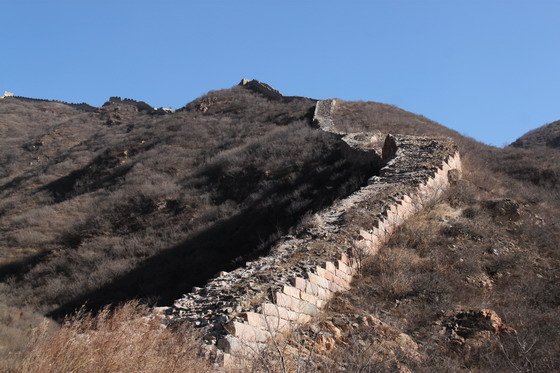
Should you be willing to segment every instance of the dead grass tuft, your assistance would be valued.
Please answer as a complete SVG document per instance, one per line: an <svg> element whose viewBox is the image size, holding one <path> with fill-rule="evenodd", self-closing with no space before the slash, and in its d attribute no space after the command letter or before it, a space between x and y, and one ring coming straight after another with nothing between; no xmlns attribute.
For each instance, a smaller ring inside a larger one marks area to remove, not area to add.
<svg viewBox="0 0 560 373"><path fill-rule="evenodd" d="M163 326L161 320L148 316L148 309L135 302L129 302L112 311L105 307L96 317L89 313L80 312L68 319L58 331L50 334L44 326L39 329L30 343L30 349L22 360L6 370L15 373L33 372L50 373L63 373L78 372L82 373L135 372L208 372L208 363L196 355L200 346L196 333L186 328L172 330Z"/></svg>

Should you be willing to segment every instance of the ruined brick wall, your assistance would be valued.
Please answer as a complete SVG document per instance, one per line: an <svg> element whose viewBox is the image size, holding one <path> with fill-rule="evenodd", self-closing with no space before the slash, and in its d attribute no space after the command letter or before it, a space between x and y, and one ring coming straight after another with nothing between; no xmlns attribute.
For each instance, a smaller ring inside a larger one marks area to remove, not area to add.
<svg viewBox="0 0 560 373"><path fill-rule="evenodd" d="M267 84L254 79L253 80L243 79L239 84L245 87L261 94L270 99L275 100L284 100L285 97L277 90L268 85Z"/></svg>
<svg viewBox="0 0 560 373"><path fill-rule="evenodd" d="M337 135L352 148L378 157L381 152L384 165L378 176L371 177L366 186L313 216L303 230L294 236L284 237L266 256L247 263L245 267L229 272L222 272L203 288L197 288L177 301L168 313L172 319L189 321L206 329L205 342L226 365L240 357L258 352L271 337L278 333L288 332L315 317L335 293L350 289L352 280L364 259L375 255L394 230L408 218L435 200L449 185L449 173L460 174L461 162L456 148L450 140L439 140L423 137L388 135L381 144L379 136L365 133L345 134L338 132L331 118L337 104L333 99L317 102L314 121L321 129Z"/></svg>
<svg viewBox="0 0 560 373"><path fill-rule="evenodd" d="M155 108L143 101L139 101L132 99L127 98L123 99L122 98L117 96L112 96L114 97L110 97L108 103L114 103L133 106L137 108L140 111L144 111L151 112L156 110Z"/></svg>
<svg viewBox="0 0 560 373"><path fill-rule="evenodd" d="M255 79L251 80L246 79L242 79L239 85L258 93L261 94L271 100L289 102L294 99L301 98L305 98L298 96L287 96L282 94L277 90L273 88L269 85L265 83L259 81Z"/></svg>

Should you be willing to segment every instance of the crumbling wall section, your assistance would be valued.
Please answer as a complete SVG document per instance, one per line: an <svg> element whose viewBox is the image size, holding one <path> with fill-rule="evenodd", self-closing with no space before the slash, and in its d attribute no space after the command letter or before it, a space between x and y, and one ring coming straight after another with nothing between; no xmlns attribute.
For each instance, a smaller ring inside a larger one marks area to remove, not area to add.
<svg viewBox="0 0 560 373"><path fill-rule="evenodd" d="M278 100L282 101L286 98L277 90L273 88L267 84L254 79L253 80L243 79L239 84L247 88L259 93L272 100Z"/></svg>
<svg viewBox="0 0 560 373"><path fill-rule="evenodd" d="M300 98L305 98L298 96L286 96L281 93L277 90L273 88L269 85L255 79L251 80L247 79L242 79L239 85L258 93L261 94L271 100L287 102Z"/></svg>
<svg viewBox="0 0 560 373"><path fill-rule="evenodd" d="M109 103L113 103L127 105L135 107L140 111L152 112L156 110L155 108L143 101L138 101L131 99L127 98L123 99L122 98L117 96L112 96L114 97L110 97L109 101L104 104L104 106L108 105Z"/></svg>
<svg viewBox="0 0 560 373"><path fill-rule="evenodd" d="M260 352L266 343L277 334L291 331L314 318L336 293L350 289L353 277L359 270L363 260L374 255L399 225L439 197L461 170L460 155L451 141L411 136L387 135L383 144L383 159L385 163L378 176L371 177L366 186L311 217L306 226L296 235L283 238L268 255L247 263L245 267L229 272L222 272L203 288L197 288L177 301L169 311L170 319L190 321L206 330L205 343L226 366L245 356ZM349 135L338 133L331 118L336 104L334 100L318 101L315 113L315 123L324 130L339 134L343 139ZM353 135L354 142L346 140L349 146L371 152L378 142L366 134L361 137Z"/></svg>

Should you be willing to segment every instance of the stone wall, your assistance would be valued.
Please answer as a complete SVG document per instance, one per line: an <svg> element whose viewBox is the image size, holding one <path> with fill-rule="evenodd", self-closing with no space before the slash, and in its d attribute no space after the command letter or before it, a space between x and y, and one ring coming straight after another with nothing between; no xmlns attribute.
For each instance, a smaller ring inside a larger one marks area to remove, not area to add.
<svg viewBox="0 0 560 373"><path fill-rule="evenodd" d="M247 263L245 267L229 272L222 272L203 288L197 288L177 301L168 311L168 318L175 320L187 320L205 329L204 342L226 366L239 358L260 351L268 340L278 333L288 332L311 320L336 293L350 289L353 277L359 270L363 260L375 254L396 228L408 218L438 198L460 172L461 162L456 148L450 140L439 140L423 137L387 135L381 143L379 136L366 133L346 134L338 132L331 118L337 104L333 99L317 102L314 121L319 128L337 135L353 149L367 155L379 157L384 163L378 176L371 177L366 186L313 216L296 235L285 237L265 256Z"/></svg>
<svg viewBox="0 0 560 373"><path fill-rule="evenodd" d="M138 101L131 99L127 98L123 99L122 98L117 96L109 97L109 101L104 104L104 106L108 105L109 103L113 103L133 106L137 108L139 111L144 111L151 112L156 110L155 108L143 101Z"/></svg>
<svg viewBox="0 0 560 373"><path fill-rule="evenodd" d="M39 99L20 96L10 95L12 96L4 96L4 98L7 98L25 102L42 102L57 103L66 105L70 106L79 110L86 111L90 112L97 111L97 108L86 103L71 103L63 101L57 100Z"/></svg>
<svg viewBox="0 0 560 373"><path fill-rule="evenodd" d="M243 86L264 96L271 100L281 101L288 102L292 100L298 98L304 98L297 96L286 96L282 94L277 90L273 88L269 85L265 83L259 81L255 79L251 80L246 79L242 79L239 85Z"/></svg>
<svg viewBox="0 0 560 373"><path fill-rule="evenodd" d="M272 100L284 100L284 96L277 90L266 84L255 79L251 80L246 79L242 79L242 81L238 84L259 93Z"/></svg>
<svg viewBox="0 0 560 373"><path fill-rule="evenodd" d="M167 114L175 112L170 108L155 108L143 101L138 101L126 98L124 100L117 96L113 97L110 97L109 101L104 104L105 106L111 103L128 105L136 107L139 111L143 111L149 114ZM25 102L40 102L57 103L67 105L79 110L89 112L95 112L99 109L86 103L73 103L57 100L39 99L20 96L8 95L0 96L0 98L6 98L13 99Z"/></svg>

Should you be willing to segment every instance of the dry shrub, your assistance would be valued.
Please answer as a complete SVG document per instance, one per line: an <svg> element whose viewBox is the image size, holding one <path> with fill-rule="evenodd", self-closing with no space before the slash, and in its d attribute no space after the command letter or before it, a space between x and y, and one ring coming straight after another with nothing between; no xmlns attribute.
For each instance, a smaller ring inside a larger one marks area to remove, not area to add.
<svg viewBox="0 0 560 373"><path fill-rule="evenodd" d="M1 372L20 358L22 353L27 349L32 332L31 325L38 325L42 323L45 330L55 330L56 326L55 322L45 318L41 315L28 307L24 308L10 306L11 298L0 295L0 372Z"/></svg>
<svg viewBox="0 0 560 373"><path fill-rule="evenodd" d="M17 373L22 372L62 373L69 372L91 373L114 372L202 372L207 371L208 365L202 358L196 357L200 345L196 333L188 329L172 330L163 326L160 320L148 316L147 308L133 301L125 304L112 311L106 308L94 317L91 313L80 312L68 319L60 329L53 334L49 334L43 329L38 332L31 343L31 349L18 365L7 371Z"/></svg>
<svg viewBox="0 0 560 373"><path fill-rule="evenodd" d="M405 297L415 291L415 280L414 269L422 266L423 261L415 251L404 248L399 247L395 248L388 248L378 255L365 270L365 276L375 276L376 280L372 290L383 298L395 300Z"/></svg>

